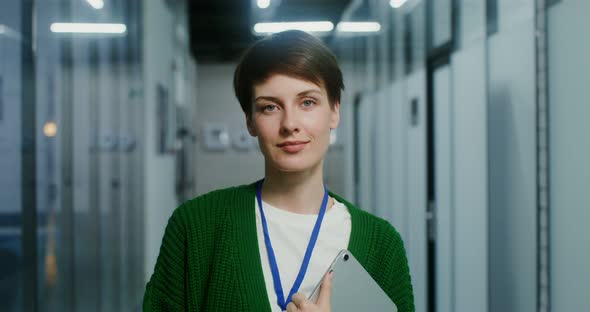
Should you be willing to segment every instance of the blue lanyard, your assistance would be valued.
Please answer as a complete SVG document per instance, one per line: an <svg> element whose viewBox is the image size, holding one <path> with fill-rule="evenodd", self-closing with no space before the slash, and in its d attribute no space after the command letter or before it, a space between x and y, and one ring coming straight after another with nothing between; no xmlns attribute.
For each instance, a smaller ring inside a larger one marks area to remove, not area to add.
<svg viewBox="0 0 590 312"><path fill-rule="evenodd" d="M270 239L266 219L262 207L261 191L263 180L259 180L257 187L257 192L256 194L261 216L263 228L269 261L273 278L273 282L277 298L277 302L283 311L286 310L287 304L291 301L293 294L297 292L301 284L306 273L307 269L319 232L323 218L325 213L328 200L328 192L325 186L324 187L325 192L320 210L309 242L307 248L304 259L299 272L286 301L284 300L284 296L278 268L273 248Z"/></svg>

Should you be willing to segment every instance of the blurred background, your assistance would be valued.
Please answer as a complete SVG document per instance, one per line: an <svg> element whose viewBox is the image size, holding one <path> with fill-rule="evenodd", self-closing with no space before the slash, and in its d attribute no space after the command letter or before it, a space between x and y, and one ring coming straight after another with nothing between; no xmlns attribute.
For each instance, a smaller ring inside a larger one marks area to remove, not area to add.
<svg viewBox="0 0 590 312"><path fill-rule="evenodd" d="M232 74L241 51L256 39L286 28L304 29L317 35L337 54L347 85L341 102L341 125L333 137L325 166L326 182L330 189L393 224L403 236L409 258L417 312L478 311L588 311L590 248L587 229L590 218L590 168L586 162L590 149L590 103L586 91L590 71L589 0L227 0L203 1L169 0L0 0L0 311L139 311L145 285L153 270L165 226L172 212L181 202L217 188L253 182L263 176L263 161L256 142L247 134L243 115L232 90Z"/></svg>

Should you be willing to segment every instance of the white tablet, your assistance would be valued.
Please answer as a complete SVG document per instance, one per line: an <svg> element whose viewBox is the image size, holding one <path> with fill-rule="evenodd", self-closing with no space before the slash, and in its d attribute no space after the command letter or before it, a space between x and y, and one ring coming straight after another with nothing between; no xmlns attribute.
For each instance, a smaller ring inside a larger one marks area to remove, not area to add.
<svg viewBox="0 0 590 312"><path fill-rule="evenodd" d="M342 250L336 257L326 272L334 271L334 275L332 283L331 300L331 310L341 312L376 311L386 311L397 312L397 307L370 275L354 257L348 250ZM319 295L321 283L321 279L308 299L315 303Z"/></svg>

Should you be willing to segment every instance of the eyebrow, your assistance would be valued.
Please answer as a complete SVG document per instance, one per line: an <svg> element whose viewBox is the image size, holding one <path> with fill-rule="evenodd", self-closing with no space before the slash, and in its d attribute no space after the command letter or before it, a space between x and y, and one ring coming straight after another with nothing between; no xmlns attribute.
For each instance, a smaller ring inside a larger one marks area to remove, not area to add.
<svg viewBox="0 0 590 312"><path fill-rule="evenodd" d="M255 101L261 100L265 100L277 103L281 103L282 102L279 98L271 96L260 96L255 98ZM314 89L310 89L298 93L297 95L298 97L302 97L311 94L316 93L320 95L321 95L321 91Z"/></svg>
<svg viewBox="0 0 590 312"><path fill-rule="evenodd" d="M260 96L255 99L255 102L258 102L260 100L265 100L277 103L281 103L281 100L275 97L269 96Z"/></svg>
<svg viewBox="0 0 590 312"><path fill-rule="evenodd" d="M308 89L310 90L306 90L299 93L298 94L299 97L308 95L312 93L316 93L321 95L321 92L319 90L315 89Z"/></svg>

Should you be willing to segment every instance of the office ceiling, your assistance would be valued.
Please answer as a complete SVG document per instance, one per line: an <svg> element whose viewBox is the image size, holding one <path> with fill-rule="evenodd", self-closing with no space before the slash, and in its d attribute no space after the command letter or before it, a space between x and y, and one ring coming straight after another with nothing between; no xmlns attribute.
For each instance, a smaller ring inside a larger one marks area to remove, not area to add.
<svg viewBox="0 0 590 312"><path fill-rule="evenodd" d="M191 41L191 50L196 59L201 63L214 62L230 62L236 60L245 48L259 37L252 32L253 25L257 22L316 21L330 21L336 25L340 19L344 10L351 0L271 0L271 6L266 9L258 8L255 0L193 0L188 2L189 18L189 29Z"/></svg>

